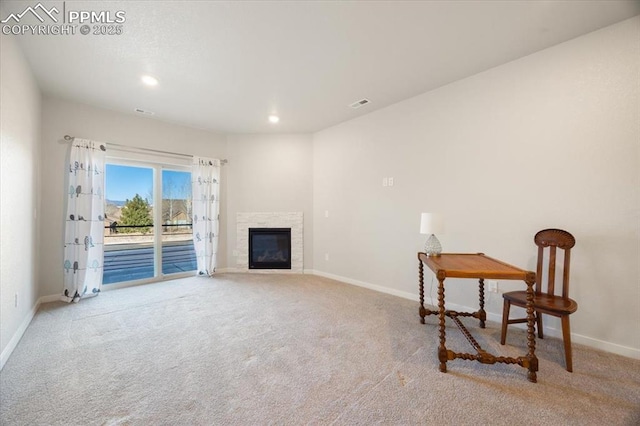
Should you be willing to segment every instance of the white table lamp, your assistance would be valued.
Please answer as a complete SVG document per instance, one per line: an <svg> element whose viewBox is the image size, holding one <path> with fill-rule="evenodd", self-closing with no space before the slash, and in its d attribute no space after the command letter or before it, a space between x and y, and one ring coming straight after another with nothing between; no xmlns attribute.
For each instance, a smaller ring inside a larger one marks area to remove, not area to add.
<svg viewBox="0 0 640 426"><path fill-rule="evenodd" d="M430 235L425 244L425 252L427 256L439 256L442 252L442 247L439 241L435 235L436 232L440 233L442 230L442 225L440 217L438 215L431 213L421 213L421 220L420 233Z"/></svg>

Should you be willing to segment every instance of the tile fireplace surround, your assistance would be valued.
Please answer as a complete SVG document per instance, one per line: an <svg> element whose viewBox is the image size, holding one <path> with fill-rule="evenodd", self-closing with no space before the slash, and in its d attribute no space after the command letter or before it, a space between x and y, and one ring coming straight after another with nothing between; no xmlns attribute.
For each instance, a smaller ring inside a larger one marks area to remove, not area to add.
<svg viewBox="0 0 640 426"><path fill-rule="evenodd" d="M276 269L272 270L269 269L249 270L248 265L248 250L249 228L291 228L291 272L296 273L303 273L303 212L250 212L248 213L237 213L236 221L237 225L236 235L237 239L236 246L238 254L236 259L237 263L237 268L239 271L262 272L267 272L272 271L281 273L289 270Z"/></svg>

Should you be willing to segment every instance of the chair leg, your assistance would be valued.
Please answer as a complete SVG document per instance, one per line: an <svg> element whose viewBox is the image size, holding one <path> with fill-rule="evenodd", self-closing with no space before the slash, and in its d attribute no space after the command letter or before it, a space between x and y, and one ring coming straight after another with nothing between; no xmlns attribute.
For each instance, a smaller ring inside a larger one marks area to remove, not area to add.
<svg viewBox="0 0 640 426"><path fill-rule="evenodd" d="M501 345L505 345L506 341L506 338L508 322L510 309L510 301L504 299L503 308L502 326L501 333L501 342L500 340Z"/></svg>
<svg viewBox="0 0 640 426"><path fill-rule="evenodd" d="M563 336L566 365L567 371L572 372L572 351L571 347L570 324L569 315L564 315L561 319Z"/></svg>
<svg viewBox="0 0 640 426"><path fill-rule="evenodd" d="M538 336L541 340L543 337L543 328L542 315L540 312L536 312L537 325L538 329Z"/></svg>

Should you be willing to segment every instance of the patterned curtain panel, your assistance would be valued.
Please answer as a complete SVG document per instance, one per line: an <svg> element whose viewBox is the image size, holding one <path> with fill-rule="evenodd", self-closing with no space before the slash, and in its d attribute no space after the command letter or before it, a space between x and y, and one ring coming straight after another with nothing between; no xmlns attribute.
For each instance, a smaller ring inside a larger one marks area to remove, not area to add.
<svg viewBox="0 0 640 426"><path fill-rule="evenodd" d="M103 274L104 208L104 196L105 146L89 140L73 139L67 169L67 199L64 256L64 293L63 300L77 302L82 298L96 295L101 291Z"/></svg>
<svg viewBox="0 0 640 426"><path fill-rule="evenodd" d="M192 178L193 238L197 261L197 275L212 276L217 266L217 254L219 235L219 228L220 160L198 157L193 157Z"/></svg>

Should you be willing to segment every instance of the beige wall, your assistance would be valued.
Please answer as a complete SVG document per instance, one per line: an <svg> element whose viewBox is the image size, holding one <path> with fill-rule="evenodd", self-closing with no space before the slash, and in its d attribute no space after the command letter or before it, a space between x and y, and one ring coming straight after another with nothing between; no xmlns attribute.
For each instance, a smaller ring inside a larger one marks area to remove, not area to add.
<svg viewBox="0 0 640 426"><path fill-rule="evenodd" d="M65 175L64 165L69 143L62 140L65 134L110 143L218 158L226 158L226 143L225 136L191 128L165 123L158 120L145 118L51 98L45 98L43 104L41 156L42 155L40 196L42 205L46 211L40 218L41 235L40 242L40 295L60 294L62 287L62 257L64 181ZM222 167L222 177L221 200L223 207L226 202L226 166ZM219 261L222 266L226 264L225 251L221 250ZM220 246L226 247L225 235L221 235ZM221 228L225 226L225 216L221 214Z"/></svg>
<svg viewBox="0 0 640 426"><path fill-rule="evenodd" d="M579 303L578 312L571 317L575 341L640 358L640 152L640 100L638 79L640 74L640 17L636 17L323 131L314 136L314 268L318 271L417 298L417 251L423 247L425 237L419 234L420 212L442 212L447 230L439 237L446 252L482 252L528 269L534 269L536 252L532 239L536 231L546 227L561 227L573 233L577 240L572 259L572 295ZM447 301L466 306L476 306L476 285L468 282L452 283L447 287ZM501 295L489 294L488 309L495 320L501 318ZM394 187L382 187L382 177L394 177ZM427 294L436 297L435 288L428 274ZM503 282L500 290L511 290L518 286ZM557 320L546 323L557 330Z"/></svg>
<svg viewBox="0 0 640 426"><path fill-rule="evenodd" d="M236 213L241 212L303 212L304 230L304 269L312 269L313 261L312 249L313 245L313 214L312 139L311 135L230 135L227 148L229 163L227 185L228 196L226 209L227 221L227 249L228 267L233 268L237 265L234 253L236 249Z"/></svg>
<svg viewBox="0 0 640 426"><path fill-rule="evenodd" d="M38 186L38 168L39 164L38 143L40 133L41 107L40 92L24 57L11 37L0 36L0 144L1 148L0 159L0 298L0 369L4 364L31 318L38 298L37 263L37 242ZM18 307L14 306L16 293L18 298Z"/></svg>

